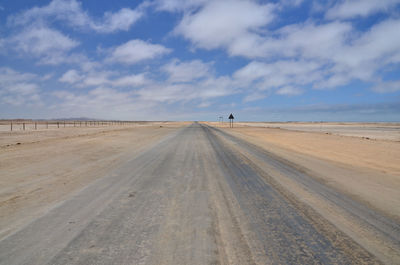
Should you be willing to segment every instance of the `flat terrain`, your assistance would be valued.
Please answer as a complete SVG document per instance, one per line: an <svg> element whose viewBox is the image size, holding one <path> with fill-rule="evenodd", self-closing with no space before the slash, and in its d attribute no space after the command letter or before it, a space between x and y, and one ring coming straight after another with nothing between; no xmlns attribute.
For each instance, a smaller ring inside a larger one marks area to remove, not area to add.
<svg viewBox="0 0 400 265"><path fill-rule="evenodd" d="M24 132L0 132L0 264L382 264L400 264L400 143L394 139L352 137L339 133L333 134L242 125L238 128L231 129L210 123L147 123L140 126L96 128L72 128Z"/></svg>
<svg viewBox="0 0 400 265"><path fill-rule="evenodd" d="M315 132L320 132L339 135L348 136L361 137L365 138L385 140L400 141L400 123L351 123L317 122L313 123L291 122L282 123L276 122L272 123L260 122L241 122L239 123L235 123L235 126L244 127L254 127L277 128L296 131Z"/></svg>

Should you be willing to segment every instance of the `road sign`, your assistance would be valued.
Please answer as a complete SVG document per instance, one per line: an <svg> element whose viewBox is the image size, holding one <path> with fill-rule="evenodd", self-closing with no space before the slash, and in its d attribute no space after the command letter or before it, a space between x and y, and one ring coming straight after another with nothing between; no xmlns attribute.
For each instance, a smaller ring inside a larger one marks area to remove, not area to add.
<svg viewBox="0 0 400 265"><path fill-rule="evenodd" d="M234 117L232 113L231 113L229 117L230 123L230 128L233 128L233 123Z"/></svg>

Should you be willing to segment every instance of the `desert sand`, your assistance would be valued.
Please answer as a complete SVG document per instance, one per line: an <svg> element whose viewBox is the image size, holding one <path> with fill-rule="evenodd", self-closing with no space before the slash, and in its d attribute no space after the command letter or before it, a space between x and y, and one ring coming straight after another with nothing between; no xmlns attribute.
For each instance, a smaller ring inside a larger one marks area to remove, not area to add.
<svg viewBox="0 0 400 265"><path fill-rule="evenodd" d="M246 123L235 124L235 128L228 128L224 125L213 123L236 136L246 140L269 151L273 152L314 172L314 176L324 182L361 200L374 207L383 211L387 214L400 220L400 142L396 140L399 132L392 129L397 126L390 124L386 126L380 123L381 131L376 130L376 124L369 125L365 124L341 124L342 132L338 129L337 124L326 124L322 132L312 130L307 132L309 127L313 128L314 124L299 124L297 129L296 124L290 123L290 129L281 129L286 124L279 124L281 128L267 127L265 123L261 123L256 127L257 123L251 123L251 127ZM325 165L331 165L332 170L327 171ZM346 135L349 130L354 131L350 137ZM375 140L369 132L374 130ZM330 131L331 125L335 128L334 132ZM354 128L363 128L358 131Z"/></svg>
<svg viewBox="0 0 400 265"><path fill-rule="evenodd" d="M397 264L400 260L399 246L400 202L400 142L396 141L397 127L391 124L378 130L376 125L354 124L326 125L322 130L314 130L314 124L304 124L286 129L243 123L232 128L216 123L198 123L148 122L130 124L126 126L104 126L85 128L56 128L0 133L0 264L3 257L4 264L23 264L29 261L35 264L82 264L83 259L95 264L106 258L122 261L131 260L135 263L158 264L163 261L167 264L210 263L233 264L294 263L307 264L314 262L368 264Z"/></svg>
<svg viewBox="0 0 400 265"><path fill-rule="evenodd" d="M4 237L47 211L70 195L86 186L91 182L106 175L121 162L125 162L127 158L132 158L146 147L156 143L158 139L186 124L184 123L141 123L127 126L119 126L84 128L69 128L33 130L28 131L0 132L0 237Z"/></svg>

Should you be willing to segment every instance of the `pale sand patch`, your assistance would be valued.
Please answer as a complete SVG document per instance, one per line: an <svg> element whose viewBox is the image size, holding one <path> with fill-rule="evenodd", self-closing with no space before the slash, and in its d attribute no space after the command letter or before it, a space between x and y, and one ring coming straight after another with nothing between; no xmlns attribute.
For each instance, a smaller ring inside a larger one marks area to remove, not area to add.
<svg viewBox="0 0 400 265"><path fill-rule="evenodd" d="M4 237L45 212L53 206L62 201L75 192L81 189L93 181L106 175L119 164L132 158L145 148L156 142L168 134L185 125L185 123L149 123L145 125L128 128L95 128L36 131L9 134L1 133L0 145L0 238Z"/></svg>
<svg viewBox="0 0 400 265"><path fill-rule="evenodd" d="M320 132L339 135L383 140L400 141L400 123L352 123L318 122L313 123L297 122L288 122L282 123L276 122L272 123L264 122L241 122L235 123L235 127L240 126L276 128L298 131L313 132Z"/></svg>
<svg viewBox="0 0 400 265"><path fill-rule="evenodd" d="M270 128L247 127L222 128L227 132L252 143L311 170L315 176L327 184L344 192L376 209L381 211L388 215L400 220L400 143L392 141L370 140L357 137L350 137L320 133L294 131Z"/></svg>

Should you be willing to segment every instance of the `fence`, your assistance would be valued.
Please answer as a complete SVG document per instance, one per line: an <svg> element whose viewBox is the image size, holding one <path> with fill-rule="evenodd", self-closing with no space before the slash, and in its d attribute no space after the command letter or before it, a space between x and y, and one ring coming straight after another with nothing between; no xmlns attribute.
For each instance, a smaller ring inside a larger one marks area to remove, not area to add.
<svg viewBox="0 0 400 265"><path fill-rule="evenodd" d="M134 123L133 121L108 121L110 120L104 121L95 120L81 121L75 121L67 120L69 121L61 120L42 121L26 120L2 120L0 123L0 131L21 131L34 130L53 129L79 127L94 127L117 126L125 126L130 125Z"/></svg>

